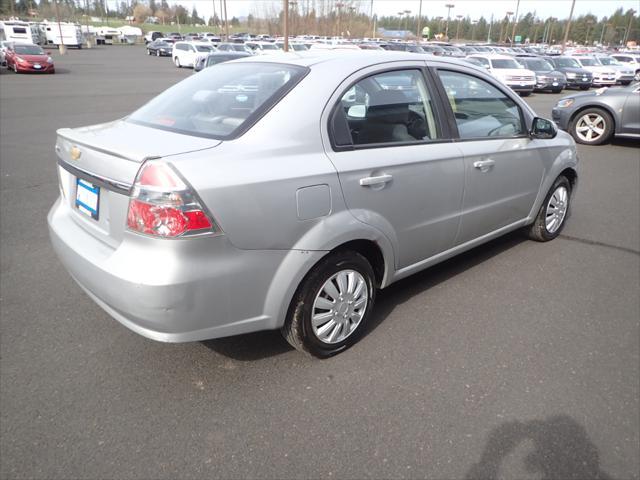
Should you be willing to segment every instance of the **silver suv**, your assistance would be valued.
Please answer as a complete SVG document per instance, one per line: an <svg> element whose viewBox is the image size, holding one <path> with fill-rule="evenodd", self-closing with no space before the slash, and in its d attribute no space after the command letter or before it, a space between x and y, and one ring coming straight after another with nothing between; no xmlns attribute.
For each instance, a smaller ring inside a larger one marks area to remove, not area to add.
<svg viewBox="0 0 640 480"><path fill-rule="evenodd" d="M294 347L324 358L345 349L360 337L374 308L376 290L505 233L524 228L535 241L555 239L565 223L577 177L575 144L569 135L556 131L552 122L538 117L513 91L483 71L464 62L397 52L360 51L254 57L216 65L175 85L126 118L102 125L59 130L56 147L61 194L48 215L52 245L74 279L102 308L127 327L147 337L166 342L193 341L279 328Z"/></svg>

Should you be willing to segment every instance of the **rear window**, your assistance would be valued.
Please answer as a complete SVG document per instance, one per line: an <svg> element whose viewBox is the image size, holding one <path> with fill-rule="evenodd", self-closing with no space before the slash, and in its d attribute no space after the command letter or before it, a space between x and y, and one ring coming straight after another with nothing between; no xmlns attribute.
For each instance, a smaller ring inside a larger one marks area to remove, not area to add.
<svg viewBox="0 0 640 480"><path fill-rule="evenodd" d="M309 69L297 66L273 63L223 63L206 69L168 89L128 117L127 121L152 127L190 135L207 137L224 140L233 138L245 131L302 79Z"/></svg>

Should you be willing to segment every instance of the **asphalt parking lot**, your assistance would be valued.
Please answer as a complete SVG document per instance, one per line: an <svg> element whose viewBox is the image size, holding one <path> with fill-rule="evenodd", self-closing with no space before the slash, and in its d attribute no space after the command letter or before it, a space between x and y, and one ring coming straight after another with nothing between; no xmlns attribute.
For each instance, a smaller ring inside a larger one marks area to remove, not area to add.
<svg viewBox="0 0 640 480"><path fill-rule="evenodd" d="M613 145L579 148L581 179L570 220L560 239L542 245L512 234L394 285L380 295L376 316L365 338L348 351L325 361L312 360L291 349L276 331L212 341L177 345L156 343L128 331L96 306L69 277L54 255L48 239L46 216L58 193L54 154L55 130L120 118L191 72L174 68L168 58L147 57L141 47L111 47L56 54L56 76L18 76L3 70L0 79L0 478L429 478L446 479L479 478L640 479L640 148L632 141L616 140ZM537 94L527 99L541 116L547 116L561 94Z"/></svg>

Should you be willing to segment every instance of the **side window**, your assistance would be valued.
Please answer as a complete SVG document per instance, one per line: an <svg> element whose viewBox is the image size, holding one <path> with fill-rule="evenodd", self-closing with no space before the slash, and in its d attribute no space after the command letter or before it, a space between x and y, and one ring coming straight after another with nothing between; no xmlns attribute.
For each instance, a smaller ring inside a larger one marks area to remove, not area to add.
<svg viewBox="0 0 640 480"><path fill-rule="evenodd" d="M482 65L488 67L490 66L490 64L488 60L486 58L482 57L472 57L476 60Z"/></svg>
<svg viewBox="0 0 640 480"><path fill-rule="evenodd" d="M492 137L502 137L519 136L526 132L522 120L520 109L516 103L499 89L487 82L474 76L458 72L440 70L438 74L446 92L454 114L460 137L464 139Z"/></svg>
<svg viewBox="0 0 640 480"><path fill-rule="evenodd" d="M434 113L434 108L423 77L419 70L405 70L381 73L361 80L344 93L340 101L338 114L344 114L339 120L346 118L351 142L346 139L338 144L350 143L356 145L413 142L422 142L438 138L439 132Z"/></svg>

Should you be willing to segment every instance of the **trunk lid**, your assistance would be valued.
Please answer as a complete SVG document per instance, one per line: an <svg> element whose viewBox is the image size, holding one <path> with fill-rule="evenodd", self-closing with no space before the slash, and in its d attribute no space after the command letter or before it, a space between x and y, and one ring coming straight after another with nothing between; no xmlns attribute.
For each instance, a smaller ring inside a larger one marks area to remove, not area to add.
<svg viewBox="0 0 640 480"><path fill-rule="evenodd" d="M119 120L114 122L81 128L59 130L55 148L58 162L58 172L62 197L74 221L97 238L115 248L121 241L125 230L130 190L142 162L149 158L157 158L212 148L220 144L220 140L185 135Z"/></svg>

